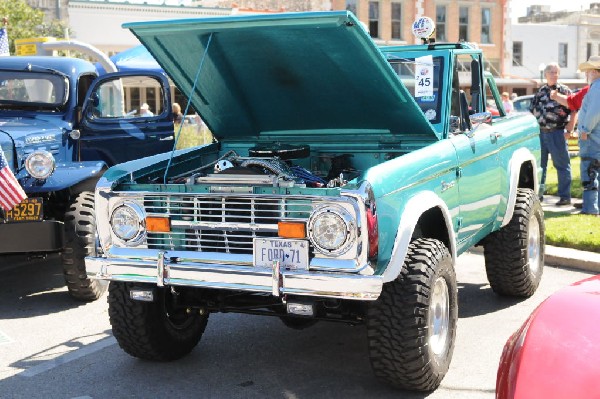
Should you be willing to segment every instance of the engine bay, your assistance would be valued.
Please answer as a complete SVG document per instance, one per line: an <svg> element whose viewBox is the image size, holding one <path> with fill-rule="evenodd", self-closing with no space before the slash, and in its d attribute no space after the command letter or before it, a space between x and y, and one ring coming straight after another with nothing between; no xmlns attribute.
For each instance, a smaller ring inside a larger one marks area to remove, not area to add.
<svg viewBox="0 0 600 399"><path fill-rule="evenodd" d="M207 163L186 174L175 177L170 183L197 184L242 185L282 187L303 187L322 188L343 187L349 181L357 177L361 173L353 164L353 154L347 153L323 153L319 152L311 156L311 148L307 145L299 145L281 144L255 146L248 149L248 156L242 156L235 150L229 150L215 160Z"/></svg>

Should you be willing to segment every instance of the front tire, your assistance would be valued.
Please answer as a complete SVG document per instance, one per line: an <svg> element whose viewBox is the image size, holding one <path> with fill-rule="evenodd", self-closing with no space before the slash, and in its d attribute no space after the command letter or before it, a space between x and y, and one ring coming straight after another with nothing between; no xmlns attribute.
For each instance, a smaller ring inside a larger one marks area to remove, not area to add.
<svg viewBox="0 0 600 399"><path fill-rule="evenodd" d="M155 288L155 297L154 302L143 302L132 300L129 291L135 284L112 281L109 286L109 316L114 336L122 349L132 356L147 360L160 361L169 361L178 359L186 355L193 350L201 338L205 330L209 316L208 312L201 314L196 310L173 306L176 300L168 287L162 288Z"/></svg>
<svg viewBox="0 0 600 399"><path fill-rule="evenodd" d="M401 274L396 280L386 283L380 296L368 309L367 330L371 364L375 375L386 382L401 389L424 391L430 391L437 388L448 370L453 352L458 314L456 278L451 255L445 245L438 240L422 238L415 240L410 244Z"/></svg>
<svg viewBox="0 0 600 399"><path fill-rule="evenodd" d="M97 255L97 246L94 201L94 193L85 191L79 194L71 204L65 214L64 225L66 244L62 256L62 262L64 277L69 293L74 299L87 302L96 300L108 289L105 281L90 279L87 275L85 264L85 257Z"/></svg>
<svg viewBox="0 0 600 399"><path fill-rule="evenodd" d="M545 231L543 211L540 203L535 193L530 189L518 189L513 216L510 222L498 231L491 234L484 240L484 255L488 280L493 291L500 295L520 297L529 297L533 295L539 285L543 273L545 241Z"/></svg>

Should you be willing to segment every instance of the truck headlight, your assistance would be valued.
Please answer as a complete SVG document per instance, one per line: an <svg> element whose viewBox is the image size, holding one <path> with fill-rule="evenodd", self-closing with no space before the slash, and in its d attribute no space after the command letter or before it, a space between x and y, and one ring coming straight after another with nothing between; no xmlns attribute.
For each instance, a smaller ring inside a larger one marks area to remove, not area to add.
<svg viewBox="0 0 600 399"><path fill-rule="evenodd" d="M134 240L140 236L143 231L143 218L141 210L137 205L130 203L127 203L117 206L112 213L110 221L112 230L117 237L125 242L129 242Z"/></svg>
<svg viewBox="0 0 600 399"><path fill-rule="evenodd" d="M25 164L26 171L33 177L41 180L45 179L51 175L55 168L55 160L52 154L47 151L40 150L32 152L26 159Z"/></svg>
<svg viewBox="0 0 600 399"><path fill-rule="evenodd" d="M343 208L335 206L329 207L322 207L312 214L308 222L308 235L315 248L321 252L327 254L334 254L338 255L346 252L355 239L355 224L353 219L349 213Z"/></svg>

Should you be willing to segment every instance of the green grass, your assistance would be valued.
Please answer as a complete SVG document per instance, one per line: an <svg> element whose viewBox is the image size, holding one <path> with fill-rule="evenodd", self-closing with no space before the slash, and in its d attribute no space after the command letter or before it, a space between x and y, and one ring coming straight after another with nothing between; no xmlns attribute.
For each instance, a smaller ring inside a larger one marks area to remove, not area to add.
<svg viewBox="0 0 600 399"><path fill-rule="evenodd" d="M199 128L195 127L198 125L184 125L181 131L180 137L177 142L176 149L180 149L194 147L200 145L211 143L213 138L212 133L203 125ZM179 132L179 125L175 125L175 134L177 135Z"/></svg>
<svg viewBox="0 0 600 399"><path fill-rule="evenodd" d="M545 211L546 241L548 245L571 248L588 251L600 252L600 234L597 233L600 231L600 218L590 215L567 214L563 213Z"/></svg>
<svg viewBox="0 0 600 399"><path fill-rule="evenodd" d="M583 189L581 185L580 172L580 157L572 157L571 160L571 172L572 176L571 193L572 198L582 198ZM551 195L557 195L558 189L557 190L558 185L557 174L556 170L552 164L552 160L549 160L546 179L546 194Z"/></svg>

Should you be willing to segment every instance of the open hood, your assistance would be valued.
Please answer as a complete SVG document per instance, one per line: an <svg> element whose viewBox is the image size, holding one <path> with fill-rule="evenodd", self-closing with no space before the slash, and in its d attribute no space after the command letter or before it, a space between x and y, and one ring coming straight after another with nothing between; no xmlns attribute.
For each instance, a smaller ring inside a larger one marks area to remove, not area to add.
<svg viewBox="0 0 600 399"><path fill-rule="evenodd" d="M367 133L419 134L433 139L440 138L363 27L353 14L346 12L320 12L316 13L294 13L143 22L125 24L140 40L183 93L191 98L192 104L216 137L256 137L265 132L320 130L363 130Z"/></svg>

